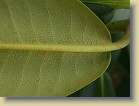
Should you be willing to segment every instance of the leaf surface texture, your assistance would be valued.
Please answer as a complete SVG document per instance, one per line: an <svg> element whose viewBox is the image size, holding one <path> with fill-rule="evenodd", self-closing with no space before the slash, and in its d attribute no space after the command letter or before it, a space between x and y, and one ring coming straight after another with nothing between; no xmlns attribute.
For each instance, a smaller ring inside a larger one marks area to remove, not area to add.
<svg viewBox="0 0 139 106"><path fill-rule="evenodd" d="M104 46L108 47L109 51L111 51L111 47L108 45L112 44L109 32L105 26L96 15L92 12L80 2L76 0L0 0L0 65L0 96L61 96L66 96L80 89L88 84L100 76L104 72L108 65L110 60L110 52L102 52L105 51ZM93 47L94 49L88 48ZM87 49L85 52L85 48ZM103 49L101 53L102 47Z"/></svg>

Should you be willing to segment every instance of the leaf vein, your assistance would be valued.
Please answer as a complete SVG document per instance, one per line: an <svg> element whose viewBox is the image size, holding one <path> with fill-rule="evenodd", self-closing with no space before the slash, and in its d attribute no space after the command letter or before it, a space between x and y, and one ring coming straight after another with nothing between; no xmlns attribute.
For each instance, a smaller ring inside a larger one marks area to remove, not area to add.
<svg viewBox="0 0 139 106"><path fill-rule="evenodd" d="M12 21L14 27L18 37L21 43L23 43L23 42L16 27L12 14L10 7L9 8L8 4L6 0L5 1L6 4L11 17L11 21Z"/></svg>
<svg viewBox="0 0 139 106"><path fill-rule="evenodd" d="M15 95L18 89L21 84L23 78L23 74L25 69L25 67L27 64L29 58L32 53L30 52L27 57L23 66L22 72L21 73L21 77L18 85L17 86L16 90L15 88L15 93L14 93Z"/></svg>
<svg viewBox="0 0 139 106"><path fill-rule="evenodd" d="M43 65L46 58L46 54L43 58L42 62L39 69L39 75L38 84L37 93L36 93L38 97L39 93L40 85L41 77L42 69L41 69Z"/></svg>
<svg viewBox="0 0 139 106"><path fill-rule="evenodd" d="M51 17L50 14L47 2L45 3L46 5L46 10L48 14L48 18L49 22L48 20L49 23L52 36L53 41L55 44L54 36L52 28L51 18L49 17Z"/></svg>
<svg viewBox="0 0 139 106"><path fill-rule="evenodd" d="M1 70L0 70L0 73L2 73L3 72L4 67L9 58L9 57L11 55L11 51L10 50L3 64ZM1 74L0 75L1 75Z"/></svg>
<svg viewBox="0 0 139 106"><path fill-rule="evenodd" d="M38 44L39 42L36 31L33 25L33 23L31 18L32 14L31 16L31 10L27 2L25 1L26 4L29 11L30 16L29 14L30 19L29 17L30 21L30 24L35 35L35 37Z"/></svg>

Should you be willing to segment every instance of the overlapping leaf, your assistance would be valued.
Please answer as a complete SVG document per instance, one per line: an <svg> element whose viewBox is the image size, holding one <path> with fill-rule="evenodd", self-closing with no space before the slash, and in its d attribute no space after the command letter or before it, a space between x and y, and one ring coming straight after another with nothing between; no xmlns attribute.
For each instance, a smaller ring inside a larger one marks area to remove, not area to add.
<svg viewBox="0 0 139 106"><path fill-rule="evenodd" d="M80 1L88 3L101 4L106 5L116 9L123 8L130 8L130 0L82 0Z"/></svg>

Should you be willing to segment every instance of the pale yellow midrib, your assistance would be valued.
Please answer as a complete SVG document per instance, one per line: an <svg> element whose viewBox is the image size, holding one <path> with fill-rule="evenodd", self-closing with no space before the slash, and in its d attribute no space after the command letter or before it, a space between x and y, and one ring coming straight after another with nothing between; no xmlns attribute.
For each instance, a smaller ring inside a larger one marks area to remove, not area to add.
<svg viewBox="0 0 139 106"><path fill-rule="evenodd" d="M90 45L45 45L25 44L26 45L22 44L0 44L0 50L20 50L35 51L51 51L66 52L107 52L117 50L123 48L128 45L130 41L130 37L129 36L125 36L124 38L116 42L107 44Z"/></svg>

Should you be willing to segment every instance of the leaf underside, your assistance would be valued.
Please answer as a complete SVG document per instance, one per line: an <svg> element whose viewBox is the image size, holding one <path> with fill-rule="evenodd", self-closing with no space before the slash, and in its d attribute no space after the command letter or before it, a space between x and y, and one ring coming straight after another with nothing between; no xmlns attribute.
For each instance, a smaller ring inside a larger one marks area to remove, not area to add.
<svg viewBox="0 0 139 106"><path fill-rule="evenodd" d="M80 2L75 0L0 0L0 45L14 45L13 48L19 45L65 45L80 46L84 45L87 46L96 45L111 44L110 34L107 29L104 25L93 12L92 12ZM7 49L0 46L0 96L54 96L66 96L80 89L96 79L104 72L108 65L110 61L110 52L100 53L95 52L85 53L81 52L69 51L41 51L36 49L34 50Z"/></svg>

